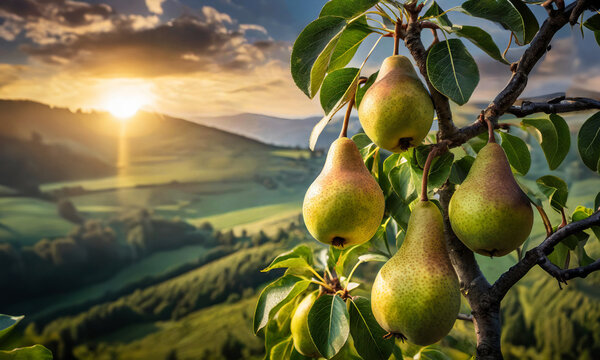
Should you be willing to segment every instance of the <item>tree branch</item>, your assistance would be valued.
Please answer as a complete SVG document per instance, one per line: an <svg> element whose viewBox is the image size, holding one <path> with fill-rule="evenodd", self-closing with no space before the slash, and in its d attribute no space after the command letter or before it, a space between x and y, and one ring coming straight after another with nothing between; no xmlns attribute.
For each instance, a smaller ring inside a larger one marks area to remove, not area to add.
<svg viewBox="0 0 600 360"><path fill-rule="evenodd" d="M544 103L540 102L534 102L524 101L521 106L512 106L505 112L519 117L542 112L548 114L552 114L596 109L600 109L600 101L587 98L569 98L561 97L558 102L548 102Z"/></svg>
<svg viewBox="0 0 600 360"><path fill-rule="evenodd" d="M562 269L557 266L550 261L545 255L543 260L538 265L552 276L558 280L559 284L562 283L567 284L567 280L578 277L584 278L592 272L600 270L600 259L595 261L588 265L575 268L571 269Z"/></svg>
<svg viewBox="0 0 600 360"><path fill-rule="evenodd" d="M508 83L505 87L488 106L484 111L485 118L491 120L495 125L500 116L507 112L517 99L526 87L529 74L535 65L546 52L546 50L556 32L569 22L569 18L578 2L574 2L566 7L563 11L553 11L551 16L546 19L538 32L517 63L517 65L512 67L514 71L512 76ZM451 147L456 147L461 145L470 139L482 133L486 130L486 124L480 121L476 121L471 125L461 128L454 138L447 139L452 141Z"/></svg>
<svg viewBox="0 0 600 360"><path fill-rule="evenodd" d="M417 22L418 12L414 5L406 4L405 7L411 14L411 18L406 29L405 44L407 48L410 52L418 67L422 76L425 78L427 86L431 95L438 119L439 131L438 138L451 138L458 132L458 128L454 124L452 120L452 114L448 98L436 90L429 80L427 74L426 61L428 53L421 40L421 32L423 24Z"/></svg>
<svg viewBox="0 0 600 360"><path fill-rule="evenodd" d="M545 263L547 255L551 253L556 245L569 236L594 226L600 225L600 211L597 211L593 214L585 219L571 223L558 230L544 240L541 244L527 252L522 260L507 270L492 286L490 290L493 299L500 301L506 294L511 287L527 274L527 272L537 264ZM596 267L586 268L585 271L594 271L600 269L600 265L595 265ZM578 269L573 275L577 274ZM568 271L577 269L569 269Z"/></svg>

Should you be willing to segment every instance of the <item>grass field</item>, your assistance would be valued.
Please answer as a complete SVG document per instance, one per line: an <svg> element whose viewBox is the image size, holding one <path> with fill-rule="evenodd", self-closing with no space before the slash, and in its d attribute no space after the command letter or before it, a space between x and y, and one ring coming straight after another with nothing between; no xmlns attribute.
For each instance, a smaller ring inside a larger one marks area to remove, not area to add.
<svg viewBox="0 0 600 360"><path fill-rule="evenodd" d="M201 246L186 246L178 249L159 252L151 255L123 269L106 281L83 287L67 293L33 299L29 301L23 302L18 305L19 311L25 311L32 317L37 317L63 309L78 305L101 297L108 292L114 292L128 285L141 280L146 277L160 275L176 268L186 263L196 260L206 253L207 249Z"/></svg>
<svg viewBox="0 0 600 360"><path fill-rule="evenodd" d="M61 218L57 212L56 204L32 198L15 197L13 198L0 198L0 242L7 241L20 243L24 245L31 245L44 238L50 238L65 235L74 227L74 224Z"/></svg>
<svg viewBox="0 0 600 360"><path fill-rule="evenodd" d="M278 219L288 219L298 214L301 210L302 202L294 201L285 203L252 207L233 211L222 214L196 219L189 219L188 221L197 226L204 222L208 221L217 229L227 229L235 227L240 230L245 227L251 233L263 229L265 222L277 222Z"/></svg>
<svg viewBox="0 0 600 360"><path fill-rule="evenodd" d="M203 309L176 321L168 321L135 325L123 329L99 340L101 344L92 352L84 346L77 348L75 352L80 359L107 360L117 358L126 358L130 360L165 359L170 352L175 350L179 359L201 359L205 352L215 355L219 353L224 342L229 338L233 338L243 343L249 350L260 351L263 345L263 340L253 335L251 328L251 321L256 300L256 295L232 304L222 304ZM263 356L255 356L256 360ZM243 359L252 359L250 356Z"/></svg>

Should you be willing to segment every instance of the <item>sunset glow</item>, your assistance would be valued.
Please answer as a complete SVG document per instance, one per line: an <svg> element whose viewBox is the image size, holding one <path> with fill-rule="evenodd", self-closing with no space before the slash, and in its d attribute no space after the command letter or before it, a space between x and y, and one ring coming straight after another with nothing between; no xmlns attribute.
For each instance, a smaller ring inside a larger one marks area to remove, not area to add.
<svg viewBox="0 0 600 360"><path fill-rule="evenodd" d="M105 106L106 110L110 112L113 116L122 120L126 120L136 114L143 106L147 104L146 98L145 100L143 96L129 94L121 92L117 92L112 94L107 98Z"/></svg>

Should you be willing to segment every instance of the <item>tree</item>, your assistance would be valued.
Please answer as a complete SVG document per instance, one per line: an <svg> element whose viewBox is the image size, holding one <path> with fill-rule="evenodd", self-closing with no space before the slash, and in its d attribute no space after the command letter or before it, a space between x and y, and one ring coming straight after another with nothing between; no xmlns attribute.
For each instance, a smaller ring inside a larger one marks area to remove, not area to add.
<svg viewBox="0 0 600 360"><path fill-rule="evenodd" d="M309 143L313 149L320 133L338 111L348 105L342 131L344 135L352 108L360 106L362 97L374 81L376 74L362 77L364 62L360 68L346 67L365 38L372 34L394 38L394 55L403 41L424 80L437 115L438 132L428 138L429 145L421 145L383 160L377 146L364 133L353 137L367 165L386 196L386 214L380 228L369 243L341 250L330 248L316 261L311 248L300 246L277 257L265 271L280 268L295 269L267 286L259 297L254 318L254 330L265 332L267 357L296 356L286 319L290 317L297 302L316 284L322 296L315 302L308 316L308 326L315 345L328 359L337 354L351 334L357 353L368 360L375 350L378 358L387 359L396 349L393 343L378 336L370 337L364 334L381 334L382 329L375 322L366 298L350 295L354 270L363 262L385 261L392 255L388 241L390 235L401 245L412 202L416 200L420 183L414 179L423 176L424 193L435 194L443 211L446 245L453 266L459 278L462 293L473 311L470 315L459 315L459 319L474 321L477 338L476 358L480 360L502 359L501 342L500 305L507 292L534 267L538 266L564 285L571 279L584 277L600 269L600 260L588 258L584 246L592 230L596 237L600 236L600 194L596 195L593 209L579 205L569 217L565 208L568 194L568 185L557 176L545 175L536 180L537 190L521 180L520 184L543 220L547 237L538 245L517 249L519 260L492 284L485 278L473 253L458 238L450 225L448 206L456 188L464 179L487 131L494 137L499 132L502 146L517 178L528 173L532 156L523 140L507 133L511 125L517 125L535 134L539 140L550 170L556 169L566 157L571 141L567 123L558 113L600 109L600 102L595 99L560 97L542 102L515 103L526 87L530 72L550 48L551 40L560 29L578 22L591 31L600 45L600 13L600 1L579 0L566 4L561 0L549 0L541 4L547 11L547 16L540 26L530 8L531 4L517 0L480 1L467 0L458 8L465 14L498 23L506 29L511 41L525 48L519 61L510 63L501 52L488 33L477 27L453 24L447 13L435 1L349 0L330 0L323 8L318 18L307 26L296 40L292 53L292 75L299 88L311 99L318 93L326 116L314 127ZM494 59L507 65L508 83L471 124L461 128L454 124L450 100L461 106L468 101L479 80L477 65L464 43L467 39ZM583 124L578 136L578 148L582 163L595 172L600 172L600 113L596 113ZM562 217L562 224L553 227L543 206L548 205ZM550 115L499 123L504 114L518 118L541 113ZM421 32L426 29L433 33L433 43L426 49ZM465 157L456 160L451 150L461 147L469 150ZM323 323L330 325L328 332L323 332ZM576 256L579 262L567 265ZM420 351L437 351L426 347ZM593 12L586 20L588 9ZM446 40L440 41L440 32Z"/></svg>

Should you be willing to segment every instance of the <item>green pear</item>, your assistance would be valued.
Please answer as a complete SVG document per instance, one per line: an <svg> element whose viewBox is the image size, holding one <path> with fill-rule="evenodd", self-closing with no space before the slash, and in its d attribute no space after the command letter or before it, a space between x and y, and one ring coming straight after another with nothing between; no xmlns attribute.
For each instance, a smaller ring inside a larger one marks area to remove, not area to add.
<svg viewBox="0 0 600 360"><path fill-rule="evenodd" d="M371 239L379 226L383 217L385 206L385 201L382 190L366 167L357 147L353 141L345 137L341 137L333 142L329 150L323 170L307 190L303 205L303 217L308 230L314 238L323 243L340 248L363 243Z"/></svg>
<svg viewBox="0 0 600 360"><path fill-rule="evenodd" d="M419 201L415 206L410 217L404 242L398 251L380 270L373 284L371 298L373 314L378 323L386 330L397 337L406 338L412 343L423 346L433 344L447 335L452 328L460 309L460 294L459 281L449 258L444 237L444 225L442 215L437 206L432 201Z"/></svg>
<svg viewBox="0 0 600 360"><path fill-rule="evenodd" d="M290 326L294 346L300 354L313 358L319 358L321 356L310 335L308 325L308 314L317 297L317 293L314 292L304 298L297 307L292 318Z"/></svg>
<svg viewBox="0 0 600 360"><path fill-rule="evenodd" d="M418 77L410 61L406 56L395 55L385 59L375 81L362 98L358 111L360 122L365 132L371 140L381 148L397 153L420 144L430 130L434 116L434 108L429 94Z"/></svg>
<svg viewBox="0 0 600 360"><path fill-rule="evenodd" d="M454 194L449 204L449 217L452 229L460 240L471 250L482 255L493 256L503 256L518 248L528 237L531 231L533 222L533 211L528 199L516 182L505 154L501 146L491 141L483 147L478 154L466 178Z"/></svg>

